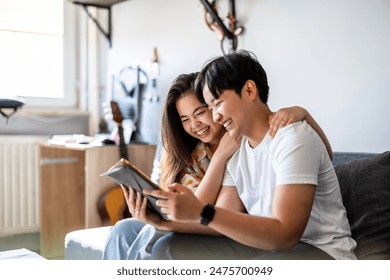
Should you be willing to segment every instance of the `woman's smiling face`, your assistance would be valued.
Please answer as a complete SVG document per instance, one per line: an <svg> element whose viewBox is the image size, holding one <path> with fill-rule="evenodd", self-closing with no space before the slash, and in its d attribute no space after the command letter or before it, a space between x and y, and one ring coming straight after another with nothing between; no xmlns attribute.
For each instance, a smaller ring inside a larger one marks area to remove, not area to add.
<svg viewBox="0 0 390 280"><path fill-rule="evenodd" d="M214 122L210 111L207 106L203 104L198 100L194 94L188 93L179 98L176 102L176 108L181 120L184 130L193 137L198 139L205 143L210 144L210 148L214 145L218 145L221 138L224 134L225 130L222 125Z"/></svg>

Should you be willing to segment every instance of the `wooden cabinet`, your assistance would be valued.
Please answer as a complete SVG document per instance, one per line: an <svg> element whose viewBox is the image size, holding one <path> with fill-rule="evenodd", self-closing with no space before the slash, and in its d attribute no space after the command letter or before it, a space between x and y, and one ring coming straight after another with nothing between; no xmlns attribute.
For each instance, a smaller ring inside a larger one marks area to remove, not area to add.
<svg viewBox="0 0 390 280"><path fill-rule="evenodd" d="M103 193L117 185L111 178L99 176L119 160L119 147L113 146L94 147L79 145L68 147L57 145L41 144L40 148L41 176L41 222L40 243L41 255L47 258L61 258L64 254L64 240L66 233L75 230L96 227L103 225L97 210L97 204L100 197ZM155 150L155 145L135 144L127 145L129 160L147 174L151 175Z"/></svg>

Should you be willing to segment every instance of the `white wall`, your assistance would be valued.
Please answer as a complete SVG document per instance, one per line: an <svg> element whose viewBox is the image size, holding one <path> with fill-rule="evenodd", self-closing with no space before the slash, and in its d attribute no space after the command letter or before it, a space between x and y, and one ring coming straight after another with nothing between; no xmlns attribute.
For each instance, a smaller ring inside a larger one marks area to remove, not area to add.
<svg viewBox="0 0 390 280"><path fill-rule="evenodd" d="M245 33L239 37L239 47L255 52L267 72L271 89L269 105L274 110L283 106L300 105L308 109L320 124L330 139L333 149L337 151L381 152L390 149L390 115L387 111L390 106L390 1L380 0L236 0L236 12L239 23L245 26ZM214 56L222 54L216 34L209 30L203 21L203 8L198 0L131 0L113 6L113 47L108 50L107 69L107 87L110 94L111 76L127 65L145 64L151 57L153 46L158 48L161 65L161 73L156 91L163 98L172 79L181 73L199 70L206 60ZM159 124L159 105L154 104L149 110L155 113L149 121L152 126ZM219 0L220 16L225 17L228 7L228 0Z"/></svg>

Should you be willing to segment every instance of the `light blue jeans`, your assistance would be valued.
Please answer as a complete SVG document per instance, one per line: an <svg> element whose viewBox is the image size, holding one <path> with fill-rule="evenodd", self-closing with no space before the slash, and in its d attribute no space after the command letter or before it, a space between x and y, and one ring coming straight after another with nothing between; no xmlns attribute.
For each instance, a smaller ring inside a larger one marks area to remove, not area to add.
<svg viewBox="0 0 390 280"><path fill-rule="evenodd" d="M230 259L237 260L260 259L332 259L329 255L314 246L300 242L289 252L266 251L244 245L226 237L184 234L162 231L131 218L120 221L112 228L106 243L102 259L121 260L127 259L132 260L142 259L169 260L223 260Z"/></svg>
<svg viewBox="0 0 390 280"><path fill-rule="evenodd" d="M155 241L159 239L165 232L157 230L158 229L132 218L129 218L118 221L112 228L106 242L102 257L105 260L123 260L150 259L151 255L151 250Z"/></svg>
<svg viewBox="0 0 390 280"><path fill-rule="evenodd" d="M211 259L215 260L222 259L250 259L259 255L260 250L246 246L225 237L216 237L200 235L185 234L181 234L157 230L158 229L131 218L118 221L111 230L103 252L102 259L107 260L130 260L167 259L179 259L183 260L194 259Z"/></svg>

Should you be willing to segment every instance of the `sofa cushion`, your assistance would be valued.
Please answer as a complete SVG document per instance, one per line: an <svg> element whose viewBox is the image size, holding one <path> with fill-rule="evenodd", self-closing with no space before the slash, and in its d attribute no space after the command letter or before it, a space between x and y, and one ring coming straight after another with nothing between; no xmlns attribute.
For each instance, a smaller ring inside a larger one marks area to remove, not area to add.
<svg viewBox="0 0 390 280"><path fill-rule="evenodd" d="M378 155L366 158L349 161L335 166L336 171L340 185L341 193L351 228L352 236L357 242L357 246L355 252L359 259L390 259L390 152L386 152Z"/></svg>

